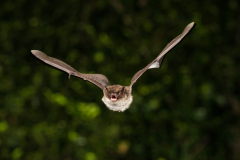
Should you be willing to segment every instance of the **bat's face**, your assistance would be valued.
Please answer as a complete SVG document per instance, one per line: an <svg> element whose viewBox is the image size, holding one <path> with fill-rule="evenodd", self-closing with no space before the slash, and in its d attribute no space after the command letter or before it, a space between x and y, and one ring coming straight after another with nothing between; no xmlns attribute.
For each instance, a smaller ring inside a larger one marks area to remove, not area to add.
<svg viewBox="0 0 240 160"><path fill-rule="evenodd" d="M129 87L125 87L120 85L114 85L106 87L103 91L104 95L102 99L102 100L109 109L115 111L123 111L127 109L130 105L133 99L132 100L131 89Z"/></svg>

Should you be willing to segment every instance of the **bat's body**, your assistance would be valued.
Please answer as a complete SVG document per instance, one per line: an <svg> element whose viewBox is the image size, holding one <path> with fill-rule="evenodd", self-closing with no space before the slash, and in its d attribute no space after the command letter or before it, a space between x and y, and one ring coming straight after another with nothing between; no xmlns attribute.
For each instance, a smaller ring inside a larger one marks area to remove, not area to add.
<svg viewBox="0 0 240 160"><path fill-rule="evenodd" d="M73 68L69 65L59 60L52 57L47 56L46 54L40 51L36 50L32 50L32 53L38 58L46 63L66 72L69 74L69 78L72 74L73 75L88 81L96 85L103 90L103 96L102 100L109 109L115 111L122 111L122 112L127 109L128 109L133 100L132 93L132 86L143 73L147 70L153 68L160 68L163 59L166 53L170 50L181 41L184 36L189 32L194 25L194 23L193 22L186 26L186 27L183 32L169 43L163 50L158 57L149 64L144 68L136 73L133 77L130 86L112 85L110 85L108 80L104 75L100 74L84 74L79 72Z"/></svg>
<svg viewBox="0 0 240 160"><path fill-rule="evenodd" d="M131 88L127 86L126 87L119 85L114 85L106 87L103 91L104 96L103 96L102 100L109 109L115 111L123 111L130 107L131 102L132 104L133 99L131 91Z"/></svg>

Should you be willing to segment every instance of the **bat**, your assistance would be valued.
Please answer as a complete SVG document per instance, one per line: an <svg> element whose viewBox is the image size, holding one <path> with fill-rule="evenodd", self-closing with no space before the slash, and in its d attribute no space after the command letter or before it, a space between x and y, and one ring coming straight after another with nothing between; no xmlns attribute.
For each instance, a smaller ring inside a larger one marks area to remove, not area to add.
<svg viewBox="0 0 240 160"><path fill-rule="evenodd" d="M169 51L181 41L187 34L192 28L194 25L194 21L186 26L182 33L175 38L169 43L167 45L162 51L156 59L155 59L145 67L136 73L133 77L129 86L114 85L110 85L109 81L108 81L107 77L101 74L87 74L81 73L76 70L69 65L62 61L52 57L48 56L44 53L40 51L36 50L31 50L32 54L44 62L50 65L68 73L70 79L71 74L72 75L81 78L90 82L94 84L103 90L103 96L102 100L109 109L115 111L122 111L122 112L129 108L133 100L132 91L132 86L146 70L154 68L160 68L163 59L166 53Z"/></svg>

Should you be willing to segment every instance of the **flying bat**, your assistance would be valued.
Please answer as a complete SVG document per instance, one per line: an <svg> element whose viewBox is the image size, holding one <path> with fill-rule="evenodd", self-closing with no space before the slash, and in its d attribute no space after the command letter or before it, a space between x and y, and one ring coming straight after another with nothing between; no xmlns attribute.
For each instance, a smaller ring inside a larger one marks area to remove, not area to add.
<svg viewBox="0 0 240 160"><path fill-rule="evenodd" d="M129 108L133 100L132 91L132 87L133 85L144 72L149 69L156 68L160 68L163 59L166 53L170 50L182 40L192 28L194 25L194 21L186 26L182 33L175 38L169 43L167 45L159 55L159 56L150 63L145 67L136 73L133 77L129 86L114 85L110 85L109 81L108 81L107 77L101 74L84 74L79 72L73 68L69 65L55 58L48 56L44 53L40 51L36 50L32 50L31 53L44 62L52 66L64 71L68 73L70 78L71 75L81 78L90 82L94 84L103 90L103 96L102 100L109 109L115 111L122 111L122 112Z"/></svg>

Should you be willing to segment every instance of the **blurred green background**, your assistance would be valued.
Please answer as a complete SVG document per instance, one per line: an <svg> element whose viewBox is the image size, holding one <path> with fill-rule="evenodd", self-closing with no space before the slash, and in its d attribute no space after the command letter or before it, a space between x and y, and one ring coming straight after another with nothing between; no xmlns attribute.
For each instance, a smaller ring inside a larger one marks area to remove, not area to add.
<svg viewBox="0 0 240 160"><path fill-rule="evenodd" d="M19 0L12 1L2 0L0 4L0 160L14 159L35 160L129 160L137 159L142 160L219 160L240 159L240 97L239 93L240 81L239 76L240 62L240 18L239 1L235 0L224 1L220 0L205 1L177 0L172 1L166 0L159 1L141 0L95 0L84 1L76 0L60 1L54 0L50 1L44 0L35 1ZM101 101L102 91L94 85L75 77L68 78L67 74L45 64L33 56L29 50L40 50L51 56L64 61L83 73L100 73L107 76L111 84L129 85L133 75L157 57L161 50L174 38L182 32L186 25L194 21L196 25L183 41L167 54L161 68L149 70L141 77L133 87L134 100L130 108L122 113L110 111Z"/></svg>

